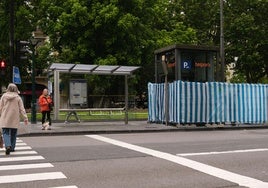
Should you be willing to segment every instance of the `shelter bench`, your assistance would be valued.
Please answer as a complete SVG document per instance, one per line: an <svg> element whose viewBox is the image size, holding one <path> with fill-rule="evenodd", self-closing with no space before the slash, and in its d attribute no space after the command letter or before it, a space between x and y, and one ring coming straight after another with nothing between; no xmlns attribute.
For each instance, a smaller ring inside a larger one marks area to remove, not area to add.
<svg viewBox="0 0 268 188"><path fill-rule="evenodd" d="M80 122L80 118L78 116L77 112L89 112L89 115L110 115L114 113L112 112L119 112L121 115L125 109L126 108L83 108L85 109L81 108L75 109L76 108L72 108L70 109L59 109L60 112L68 112L65 119L65 123L68 123L69 119L71 115L74 115L77 121Z"/></svg>

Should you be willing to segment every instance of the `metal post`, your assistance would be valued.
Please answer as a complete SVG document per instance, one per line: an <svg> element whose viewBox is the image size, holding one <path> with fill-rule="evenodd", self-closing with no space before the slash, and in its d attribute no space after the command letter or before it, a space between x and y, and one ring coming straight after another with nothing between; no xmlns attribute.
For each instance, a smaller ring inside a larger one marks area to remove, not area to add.
<svg viewBox="0 0 268 188"><path fill-rule="evenodd" d="M221 81L223 81L224 83L225 79L225 60L224 43L224 24L223 7L224 5L223 0L220 0L220 54L221 70L221 78L222 76Z"/></svg>
<svg viewBox="0 0 268 188"><path fill-rule="evenodd" d="M9 36L10 34L9 39L11 40L9 40L10 56L10 69L11 75L10 79L11 77L11 83L13 80L13 73L12 69L13 71L14 59L14 0L11 0L10 3L9 7L10 9L10 31Z"/></svg>
<svg viewBox="0 0 268 188"><path fill-rule="evenodd" d="M128 75L125 75L125 124L128 124Z"/></svg>
<svg viewBox="0 0 268 188"><path fill-rule="evenodd" d="M54 92L53 90L54 98L54 120L59 120L59 108L60 104L59 85L59 71L54 70Z"/></svg>
<svg viewBox="0 0 268 188"><path fill-rule="evenodd" d="M32 78L31 76L32 80L32 96L31 111L31 124L35 124L37 123L36 120L36 89L35 74L35 46L33 46L32 49Z"/></svg>
<svg viewBox="0 0 268 188"><path fill-rule="evenodd" d="M177 47L175 50L175 68L176 66L175 73L175 79L177 80L181 80L181 52Z"/></svg>
<svg viewBox="0 0 268 188"><path fill-rule="evenodd" d="M165 125L168 126L169 116L169 110L168 107L169 109L168 100L168 78L166 73L165 78Z"/></svg>
<svg viewBox="0 0 268 188"><path fill-rule="evenodd" d="M169 117L169 112L168 107L169 109L168 100L168 73L167 66L165 60L166 62L166 58L164 54L162 57L162 60L161 64L162 62L163 71L165 75L165 80L164 93L165 109L165 123L166 127L168 125Z"/></svg>

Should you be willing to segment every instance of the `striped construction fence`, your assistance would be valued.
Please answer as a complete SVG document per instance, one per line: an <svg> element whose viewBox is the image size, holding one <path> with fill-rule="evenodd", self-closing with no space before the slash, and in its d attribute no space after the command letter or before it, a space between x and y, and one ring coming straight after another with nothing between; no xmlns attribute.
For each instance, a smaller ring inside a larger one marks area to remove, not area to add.
<svg viewBox="0 0 268 188"><path fill-rule="evenodd" d="M268 85L262 84L235 84L216 82L209 82L205 83L191 82L176 81L168 84L168 119L169 123L185 124L184 123L190 124L199 123L226 123L249 124L264 124L268 122ZM164 90L165 84L161 83L160 84L150 83L148 85L148 121L151 122L161 123L166 121L165 116L165 94Z"/></svg>

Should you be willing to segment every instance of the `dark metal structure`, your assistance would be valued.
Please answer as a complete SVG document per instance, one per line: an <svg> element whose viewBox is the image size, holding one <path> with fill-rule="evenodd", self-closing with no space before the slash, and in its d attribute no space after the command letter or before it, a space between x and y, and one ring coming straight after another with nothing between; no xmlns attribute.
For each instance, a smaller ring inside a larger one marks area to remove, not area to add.
<svg viewBox="0 0 268 188"><path fill-rule="evenodd" d="M214 46L187 45L178 45L176 44L155 50L155 83L165 82L165 76L167 76L168 81L171 82L175 80L189 81L196 82L222 81L224 81L223 75L220 73L224 72L224 65L219 63L219 48ZM166 63L166 69L163 65L163 61ZM165 73L167 70L167 74Z"/></svg>

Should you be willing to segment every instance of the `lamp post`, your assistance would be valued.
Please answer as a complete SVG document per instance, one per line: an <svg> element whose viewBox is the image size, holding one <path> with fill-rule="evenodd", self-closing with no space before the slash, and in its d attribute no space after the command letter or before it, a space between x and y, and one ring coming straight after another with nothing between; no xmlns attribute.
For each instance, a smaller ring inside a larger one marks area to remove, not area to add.
<svg viewBox="0 0 268 188"><path fill-rule="evenodd" d="M35 124L37 123L36 118L36 90L35 73L35 69L36 53L36 49L35 49L37 44L41 41L37 40L39 39L33 38L30 40L31 45L32 55L32 72L31 76L32 86L32 93L31 110L31 124Z"/></svg>
<svg viewBox="0 0 268 188"><path fill-rule="evenodd" d="M12 69L13 71L14 61L14 11L15 1L13 0L11 0L9 4L9 11L10 13L9 18L10 16L9 21L9 45L10 61L10 69L11 75L10 73L11 83L13 79Z"/></svg>
<svg viewBox="0 0 268 188"><path fill-rule="evenodd" d="M44 41L47 37L37 28L37 30L33 32L33 36L30 40L31 49L32 53L32 73L31 77L32 85L32 93L31 110L31 124L35 124L37 123L36 118L36 111L37 113L36 107L36 103L37 99L36 94L36 67L36 48L39 43Z"/></svg>
<svg viewBox="0 0 268 188"><path fill-rule="evenodd" d="M222 80L224 83L225 79L225 60L224 43L224 25L223 8L224 4L223 0L220 0L220 54L221 70L221 74Z"/></svg>

